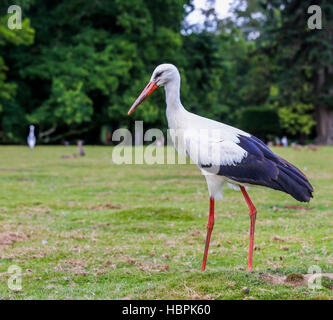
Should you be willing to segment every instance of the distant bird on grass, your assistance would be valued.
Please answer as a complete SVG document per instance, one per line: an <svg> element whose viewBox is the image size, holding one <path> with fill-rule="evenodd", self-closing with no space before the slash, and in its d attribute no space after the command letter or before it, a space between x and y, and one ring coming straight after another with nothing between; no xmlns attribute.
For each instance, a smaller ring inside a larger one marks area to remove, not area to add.
<svg viewBox="0 0 333 320"><path fill-rule="evenodd" d="M84 141L80 140L77 142L78 148L78 155L81 156L85 156L85 152L83 148L83 142Z"/></svg>
<svg viewBox="0 0 333 320"><path fill-rule="evenodd" d="M62 155L61 158L64 159L75 159L77 157L75 153L74 154L68 155Z"/></svg>
<svg viewBox="0 0 333 320"><path fill-rule="evenodd" d="M34 125L30 125L29 130L30 130L29 134L27 138L27 142L30 148L30 149L34 149L36 142L36 138L34 133L34 129L35 129Z"/></svg>
<svg viewBox="0 0 333 320"><path fill-rule="evenodd" d="M78 152L78 156L84 156L85 156L85 152L83 148L83 142L82 140L78 140L77 142ZM62 155L61 157L64 159L75 159L77 156L74 152L73 154L69 155Z"/></svg>
<svg viewBox="0 0 333 320"><path fill-rule="evenodd" d="M295 150L299 151L303 149L302 145L300 145L294 142L292 142L291 145L291 147Z"/></svg>
<svg viewBox="0 0 333 320"><path fill-rule="evenodd" d="M257 211L246 190L245 186L262 186L285 192L297 200L303 202L308 202L312 196L313 188L304 174L294 166L271 151L262 141L250 134L225 124L196 115L185 110L180 100L180 75L176 67L171 64L161 64L154 71L149 82L127 113L131 114L157 87L164 86L166 97L166 114L171 135L176 148L179 152L187 154L198 166L205 176L210 196L210 205L206 241L201 271L205 270L210 240L214 224L214 201L222 198L222 186L226 181L240 188L248 206L251 224L250 229L250 240L248 264L248 270L252 270L252 262L255 226ZM173 136L172 132L176 132Z"/></svg>
<svg viewBox="0 0 333 320"><path fill-rule="evenodd" d="M306 146L306 150L309 150L316 151L321 149L321 146L316 145L312 144L310 144Z"/></svg>

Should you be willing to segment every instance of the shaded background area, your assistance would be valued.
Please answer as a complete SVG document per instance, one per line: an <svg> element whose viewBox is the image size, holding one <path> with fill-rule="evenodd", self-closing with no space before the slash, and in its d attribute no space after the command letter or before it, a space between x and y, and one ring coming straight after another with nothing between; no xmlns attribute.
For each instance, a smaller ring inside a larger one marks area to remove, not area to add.
<svg viewBox="0 0 333 320"><path fill-rule="evenodd" d="M25 143L29 124L36 124L37 143L57 144L67 140L72 142L83 138L87 144L110 143L110 133L121 126L133 129L134 119L144 120L145 128L152 127L166 129L164 91L159 89L130 119L127 115L128 109L145 85L156 65L167 62L175 64L181 70L182 80L181 96L184 106L192 112L237 126L254 134L267 142L277 136L285 135L301 143L312 141L322 144L333 144L333 4L328 1L272 0L240 0L230 1L228 14L221 16L218 11L222 1L206 1L203 9L194 6L204 1L178 0L75 0L68 1L30 0L4 1L0 5L0 144ZM7 26L7 8L13 4L20 5L23 12L22 30L9 30ZM309 16L308 7L313 4L320 4L322 11L322 30L310 30L307 23ZM200 19L193 18L194 9L200 12Z"/></svg>

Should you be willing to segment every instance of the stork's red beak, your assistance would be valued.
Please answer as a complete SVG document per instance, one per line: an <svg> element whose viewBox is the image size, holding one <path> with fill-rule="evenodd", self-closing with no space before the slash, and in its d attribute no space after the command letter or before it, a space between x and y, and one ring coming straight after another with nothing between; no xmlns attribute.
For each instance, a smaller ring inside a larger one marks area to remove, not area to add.
<svg viewBox="0 0 333 320"><path fill-rule="evenodd" d="M149 82L145 88L136 100L128 112L128 115L130 115L145 99L158 87L156 83L154 82Z"/></svg>

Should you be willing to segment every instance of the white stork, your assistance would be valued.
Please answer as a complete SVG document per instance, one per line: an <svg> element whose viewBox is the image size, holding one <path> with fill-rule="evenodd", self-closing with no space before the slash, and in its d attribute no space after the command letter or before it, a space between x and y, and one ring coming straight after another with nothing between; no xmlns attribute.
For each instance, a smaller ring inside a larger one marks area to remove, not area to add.
<svg viewBox="0 0 333 320"><path fill-rule="evenodd" d="M157 88L164 85L167 105L166 114L169 128L174 133L170 135L176 148L179 152L186 153L198 166L205 176L210 196L210 206L204 254L201 271L205 270L209 245L214 223L214 201L222 198L222 185L226 182L231 183L241 190L248 205L251 224L250 229L250 240L248 264L248 271L252 271L252 262L255 225L257 211L246 190L245 186L262 186L286 192L300 202L308 202L312 196L313 189L306 177L301 171L287 161L276 155L259 139L243 131L225 124L196 115L185 110L180 100L180 75L177 68L171 64L160 64L154 71L148 84L129 110L129 115Z"/></svg>
<svg viewBox="0 0 333 320"><path fill-rule="evenodd" d="M34 125L30 125L29 130L30 128L30 130L29 134L27 138L27 142L30 148L33 149L34 149L36 142L36 138L34 133L34 129L35 129Z"/></svg>

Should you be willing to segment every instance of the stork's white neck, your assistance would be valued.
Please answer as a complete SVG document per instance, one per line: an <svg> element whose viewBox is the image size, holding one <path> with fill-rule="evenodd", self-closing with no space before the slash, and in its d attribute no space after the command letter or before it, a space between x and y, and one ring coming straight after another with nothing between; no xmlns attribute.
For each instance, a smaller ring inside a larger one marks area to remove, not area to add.
<svg viewBox="0 0 333 320"><path fill-rule="evenodd" d="M180 82L178 79L174 79L173 81L168 82L165 86L165 90L167 107L170 108L177 108L181 106L182 107L180 99Z"/></svg>
<svg viewBox="0 0 333 320"><path fill-rule="evenodd" d="M180 79L175 78L174 80L168 82L164 87L165 88L166 100L167 107L166 112L169 128L175 128L179 127L179 124L175 123L177 122L177 117L179 120L179 113L181 113L186 112L186 111L183 106L180 99Z"/></svg>

